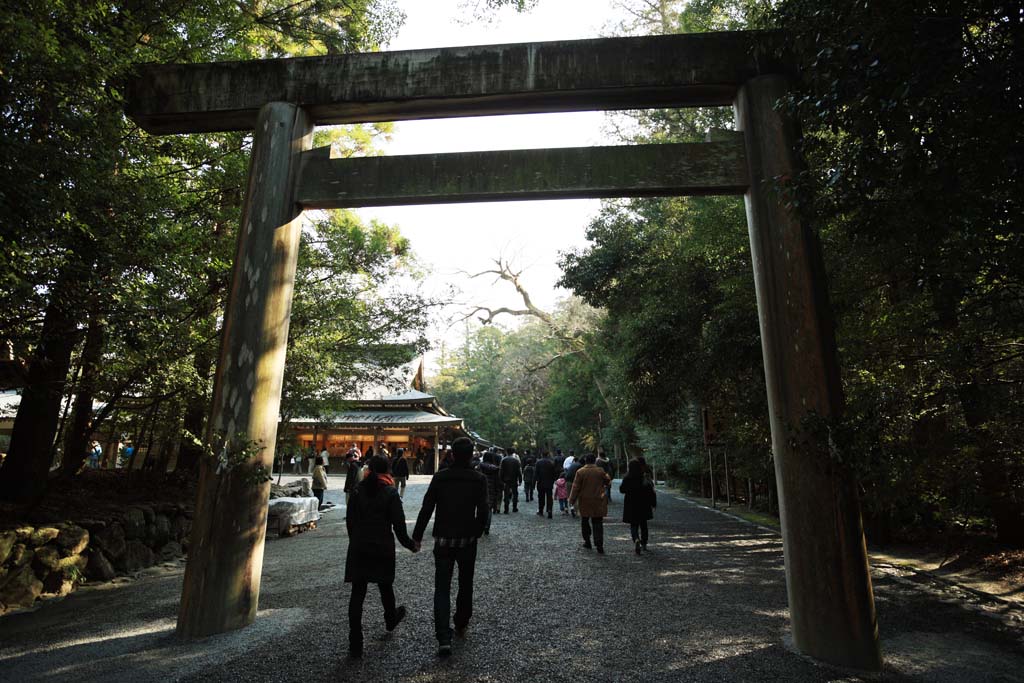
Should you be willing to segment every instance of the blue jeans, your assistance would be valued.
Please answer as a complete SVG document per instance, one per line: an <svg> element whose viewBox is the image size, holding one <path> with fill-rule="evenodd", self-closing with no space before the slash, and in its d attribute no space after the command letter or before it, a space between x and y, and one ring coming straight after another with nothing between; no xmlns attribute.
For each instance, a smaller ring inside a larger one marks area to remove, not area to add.
<svg viewBox="0 0 1024 683"><path fill-rule="evenodd" d="M465 547L455 548L434 546L435 566L435 581L434 610L435 630L439 644L450 644L452 637L452 631L449 625L451 582L455 567L458 564L458 589L454 622L456 628L463 628L467 626L472 615L473 583L477 546L475 542Z"/></svg>
<svg viewBox="0 0 1024 683"><path fill-rule="evenodd" d="M568 507L568 500L566 499L559 499L558 501L559 505L559 509L564 512Z"/></svg>

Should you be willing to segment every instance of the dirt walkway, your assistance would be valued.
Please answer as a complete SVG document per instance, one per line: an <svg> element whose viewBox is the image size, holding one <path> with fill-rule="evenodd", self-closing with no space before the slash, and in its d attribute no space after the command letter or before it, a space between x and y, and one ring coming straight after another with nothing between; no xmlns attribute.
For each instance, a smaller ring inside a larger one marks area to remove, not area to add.
<svg viewBox="0 0 1024 683"><path fill-rule="evenodd" d="M491 536L481 541L477 571L475 611L468 639L456 642L455 655L448 661L437 660L431 618L433 563L429 550L415 556L400 549L396 592L411 614L394 634L386 635L374 592L368 598L365 659L354 663L346 658L348 588L341 582L346 540L342 507L328 514L318 531L267 542L259 620L247 629L182 645L172 636L182 569L165 569L126 584L78 592L62 602L0 620L0 672L10 681L261 681L284 680L337 681L701 681L746 680L856 681L862 677L824 667L790 651L786 645L787 614L781 543L775 535L692 504L670 493L661 493L650 553L637 558L628 542L628 528L616 520L621 511L618 494L606 530L607 555L579 549L578 526L571 518L542 519L525 503L518 514L496 517ZM1021 681L1024 663L1020 614L946 594L924 581L883 571L874 575L888 681ZM427 479L415 476L406 497L407 518L415 517ZM329 490L328 500L341 501L341 493Z"/></svg>

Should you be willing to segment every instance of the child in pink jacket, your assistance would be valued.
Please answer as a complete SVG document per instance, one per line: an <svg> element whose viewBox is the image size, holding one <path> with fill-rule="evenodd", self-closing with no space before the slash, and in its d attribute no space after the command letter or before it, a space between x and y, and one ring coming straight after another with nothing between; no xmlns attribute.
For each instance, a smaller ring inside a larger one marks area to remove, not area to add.
<svg viewBox="0 0 1024 683"><path fill-rule="evenodd" d="M567 490L567 483L564 475L556 480L554 487L554 493L555 497L558 501L560 511L563 515L568 514L568 498L569 494Z"/></svg>

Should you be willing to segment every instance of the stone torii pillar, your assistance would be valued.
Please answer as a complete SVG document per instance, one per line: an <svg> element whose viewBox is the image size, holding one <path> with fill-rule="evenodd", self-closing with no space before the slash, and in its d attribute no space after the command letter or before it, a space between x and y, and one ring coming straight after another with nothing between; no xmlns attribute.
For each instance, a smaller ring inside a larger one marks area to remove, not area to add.
<svg viewBox="0 0 1024 683"><path fill-rule="evenodd" d="M255 619L260 587L270 482L259 475L272 467L299 242L301 210L295 201L295 184L301 152L311 147L313 124L303 109L293 104L276 102L263 105L257 118L231 288L227 305L207 443L217 445L216 459L204 458L201 466L198 501L192 528L176 633L187 639L245 627Z"/></svg>
<svg viewBox="0 0 1024 683"><path fill-rule="evenodd" d="M843 401L831 315L820 246L816 234L800 221L784 194L786 182L801 168L796 152L797 135L794 122L777 108L789 89L786 77L777 74L751 79L739 88L735 107L737 127L744 134L751 177L748 191L744 195L754 272L783 542L793 641L799 651L834 664L869 670L881 669L877 625L856 483L851 472L832 458L828 444L807 434L805 421L812 417L829 418L840 414Z"/></svg>

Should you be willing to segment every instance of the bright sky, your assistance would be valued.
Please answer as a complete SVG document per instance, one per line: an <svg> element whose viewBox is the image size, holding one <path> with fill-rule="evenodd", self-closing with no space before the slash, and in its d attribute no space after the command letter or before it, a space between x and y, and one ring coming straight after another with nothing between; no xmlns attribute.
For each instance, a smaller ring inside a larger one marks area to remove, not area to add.
<svg viewBox="0 0 1024 683"><path fill-rule="evenodd" d="M511 285L488 276L470 280L464 273L475 273L493 267L492 260L499 256L511 259L523 272L522 280L536 303L547 310L569 292L555 288L561 272L557 265L559 252L583 246L585 225L599 210L599 200L559 200L548 201L434 205L361 209L358 214L399 226L425 267L434 270L424 289L438 294L451 284L459 289L464 306L450 311L452 315L473 305L523 307ZM461 0L401 0L407 19L397 38L386 49L393 50L586 38L608 35L607 27L614 17L610 0L541 0L537 9L522 15L503 10L493 22L464 23L468 15L459 8ZM604 112L466 118L397 122L392 142L384 150L389 155L552 147L569 147L611 144L603 136ZM462 324L450 329L439 323L431 333L436 347L427 360L435 359L443 338L449 346L461 343ZM505 318L505 325L516 324L512 318Z"/></svg>

